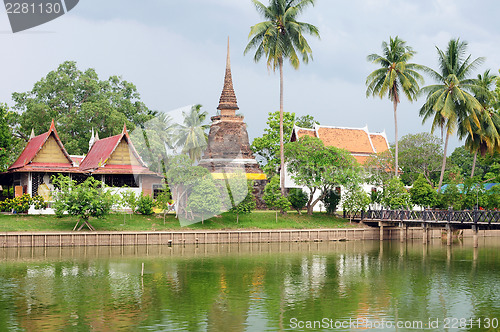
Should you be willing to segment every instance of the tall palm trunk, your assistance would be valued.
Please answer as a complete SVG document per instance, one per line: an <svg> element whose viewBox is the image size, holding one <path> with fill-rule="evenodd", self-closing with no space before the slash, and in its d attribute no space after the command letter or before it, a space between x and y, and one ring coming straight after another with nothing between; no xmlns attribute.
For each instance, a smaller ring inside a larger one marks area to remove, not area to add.
<svg viewBox="0 0 500 332"><path fill-rule="evenodd" d="M283 59L281 55L278 59L280 75L280 116L279 120L280 128L280 187L282 196L285 196L285 178L284 155L284 140L283 117Z"/></svg>
<svg viewBox="0 0 500 332"><path fill-rule="evenodd" d="M474 176L476 163L478 151L476 150L474 154L473 162L472 167L472 169L470 177L472 178Z"/></svg>
<svg viewBox="0 0 500 332"><path fill-rule="evenodd" d="M398 101L397 97L395 97L393 102L394 110L395 134L395 177L398 177L399 174L398 169L399 171L398 154L398 133L397 114L397 107Z"/></svg>
<svg viewBox="0 0 500 332"><path fill-rule="evenodd" d="M442 163L440 178L438 186L438 193L440 193L444 176L445 169L446 165L447 151L448 143L450 134L451 133L447 130L444 148L444 151Z"/></svg>

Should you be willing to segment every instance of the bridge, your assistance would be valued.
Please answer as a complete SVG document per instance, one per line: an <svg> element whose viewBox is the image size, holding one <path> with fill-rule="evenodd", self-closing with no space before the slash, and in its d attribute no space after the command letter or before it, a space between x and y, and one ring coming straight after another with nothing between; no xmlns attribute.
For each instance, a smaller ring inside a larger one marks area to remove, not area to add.
<svg viewBox="0 0 500 332"><path fill-rule="evenodd" d="M380 228L380 239L384 240L384 227L400 227L401 241L406 240L408 227L422 227L423 231L423 240L425 244L428 243L428 228L437 228L446 229L447 235L447 244L451 245L453 231L459 229L473 229L474 247L478 247L478 230L482 229L486 230L491 229L500 229L500 211L480 210L479 209L456 211L451 209L445 210L425 210L421 211L405 210L373 210L363 211L355 217L356 219L370 226L375 226Z"/></svg>

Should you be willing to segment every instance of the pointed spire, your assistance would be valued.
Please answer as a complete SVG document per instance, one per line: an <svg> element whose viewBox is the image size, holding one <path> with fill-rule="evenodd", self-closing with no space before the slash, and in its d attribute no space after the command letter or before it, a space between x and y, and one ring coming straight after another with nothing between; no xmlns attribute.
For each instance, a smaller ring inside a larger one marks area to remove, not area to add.
<svg viewBox="0 0 500 332"><path fill-rule="evenodd" d="M127 132L126 123L124 123L123 131L122 132L123 134L127 134Z"/></svg>
<svg viewBox="0 0 500 332"><path fill-rule="evenodd" d="M29 138L30 140L35 137L34 129L33 127Z"/></svg>
<svg viewBox="0 0 500 332"><path fill-rule="evenodd" d="M230 64L230 57L229 40L229 36L228 38L227 52L226 67L225 76L223 89L221 95L217 109L221 110L221 115L235 115L235 111L239 109L233 86L232 79Z"/></svg>
<svg viewBox="0 0 500 332"><path fill-rule="evenodd" d="M95 132L94 141L98 141L99 139L98 133L97 130Z"/></svg>
<svg viewBox="0 0 500 332"><path fill-rule="evenodd" d="M49 129L49 131L55 130L55 123L53 118L51 124L51 125Z"/></svg>

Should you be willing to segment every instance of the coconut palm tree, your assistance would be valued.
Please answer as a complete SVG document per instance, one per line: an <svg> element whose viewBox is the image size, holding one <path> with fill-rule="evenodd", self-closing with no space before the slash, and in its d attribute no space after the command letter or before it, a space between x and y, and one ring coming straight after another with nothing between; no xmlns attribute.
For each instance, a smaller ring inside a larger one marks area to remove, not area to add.
<svg viewBox="0 0 500 332"><path fill-rule="evenodd" d="M483 156L487 153L493 153L500 150L500 116L492 109L496 102L494 94L491 91L497 80L497 75L490 75L490 70L486 70L483 75L479 74L476 80L477 84L482 87L485 91L479 91L480 95L474 95L482 106L482 112L476 112L476 116L479 121L479 126L473 121L467 120L471 122L472 132L467 131L461 123L459 123L458 130L458 134L461 139L465 137L465 147L469 149L474 155L471 175L471 179L474 175L478 151Z"/></svg>
<svg viewBox="0 0 500 332"><path fill-rule="evenodd" d="M254 62L257 62L264 56L267 60L268 68L274 71L279 67L280 79L280 160L281 194L285 195L284 186L284 158L283 135L283 62L287 58L294 69L299 69L300 59L306 64L312 56L312 51L303 34L309 34L319 38L319 30L313 25L308 23L297 21L297 17L310 5L314 6L316 0L270 0L268 7L256 0L252 0L256 9L266 21L258 23L251 27L249 35L250 40L243 53L246 54L255 48Z"/></svg>
<svg viewBox="0 0 500 332"><path fill-rule="evenodd" d="M182 149L182 153L187 153L193 162L196 162L200 160L203 152L207 146L208 136L206 132L210 127L210 125L204 123L208 114L206 111L201 111L202 105L198 104L193 106L189 112L182 112L184 119L182 124L178 125L176 139L176 146Z"/></svg>
<svg viewBox="0 0 500 332"><path fill-rule="evenodd" d="M411 47L407 46L405 42L397 36L393 39L391 36L389 43L385 42L382 43L383 55L371 54L367 57L367 60L382 67L373 72L367 77L366 82L367 87L366 96L378 96L382 98L387 95L393 104L395 128L395 176L398 176L399 167L398 158L398 137L397 108L401 95L404 94L410 102L416 99L419 89L419 84L423 84L423 77L417 72L424 70L424 66L412 63L408 63L415 54Z"/></svg>
<svg viewBox="0 0 500 332"><path fill-rule="evenodd" d="M473 70L485 60L482 57L471 60L471 55L466 56L467 42L457 39L453 39L449 41L446 51L437 48L440 73L427 67L426 72L439 83L427 86L421 89L421 93L427 96L426 101L419 112L422 117L424 122L433 117L432 132L439 126L442 132L446 130L446 136L440 178L438 186L438 192L440 192L444 175L448 143L450 135L456 131L459 124L462 130L473 133L473 123L480 127L478 115L482 112L482 105L475 97L473 93L477 95L485 95L484 88L477 84L477 80L469 78Z"/></svg>

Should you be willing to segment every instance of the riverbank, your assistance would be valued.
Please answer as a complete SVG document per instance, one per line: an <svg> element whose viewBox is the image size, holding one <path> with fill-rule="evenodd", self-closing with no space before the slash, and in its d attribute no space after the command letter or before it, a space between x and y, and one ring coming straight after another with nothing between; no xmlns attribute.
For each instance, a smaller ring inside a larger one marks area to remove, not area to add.
<svg viewBox="0 0 500 332"><path fill-rule="evenodd" d="M99 231L124 231L145 232L189 230L247 230L264 229L268 230L285 229L315 229L356 228L360 226L342 218L334 217L321 213L315 213L311 216L304 214L300 215L296 212L290 212L285 216L278 215L277 222L275 212L269 211L256 211L250 214L238 216L240 221L236 224L236 215L229 212L205 221L182 228L173 214L167 214L164 223L163 215L159 214L148 216L133 214L112 214L102 219L91 219L90 223ZM78 219L70 216L59 218L52 215L9 215L1 214L0 219L0 232L68 232L72 230Z"/></svg>

